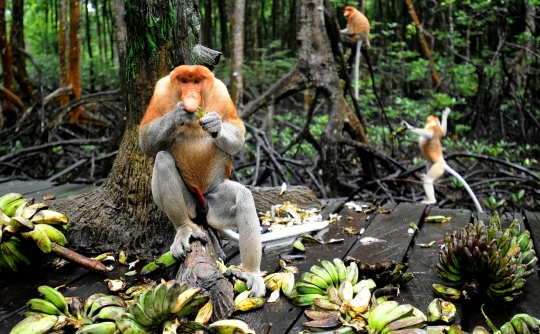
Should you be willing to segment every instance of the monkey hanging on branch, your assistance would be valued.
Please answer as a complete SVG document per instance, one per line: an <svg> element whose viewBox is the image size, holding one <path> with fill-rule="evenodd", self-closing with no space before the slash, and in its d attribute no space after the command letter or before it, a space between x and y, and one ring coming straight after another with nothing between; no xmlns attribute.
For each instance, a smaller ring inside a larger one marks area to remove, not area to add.
<svg viewBox="0 0 540 334"><path fill-rule="evenodd" d="M197 217L203 216L211 227L218 229L229 229L238 230L240 254L244 271L241 276L253 296L261 297L265 295L264 281L260 273L260 266L262 250L259 220L252 194L246 187L229 179L232 169L232 156L240 151L244 144L245 128L223 82L215 78L212 72L204 66L190 65L183 65L176 68L168 75L157 82L154 92L140 126L139 145L146 156L155 157L151 186L153 198L157 205L172 222L176 230L174 241L170 248L172 255L181 259L185 258L185 252L191 252L190 238L195 238L204 242L207 235L192 221Z"/></svg>
<svg viewBox="0 0 540 334"><path fill-rule="evenodd" d="M451 111L449 107L442 112L442 124L437 117L432 115L428 116L424 129L414 127L410 125L405 121L402 121L402 126L407 129L419 135L419 146L422 154L431 164L426 175L423 177L423 185L426 197L421 203L432 204L436 203L434 188L433 183L444 174L445 169L461 182L471 197L478 212L482 213L483 211L477 198L470 187L461 175L459 175L456 171L446 164L443 155L441 142L441 138L446 135L447 129L447 118Z"/></svg>

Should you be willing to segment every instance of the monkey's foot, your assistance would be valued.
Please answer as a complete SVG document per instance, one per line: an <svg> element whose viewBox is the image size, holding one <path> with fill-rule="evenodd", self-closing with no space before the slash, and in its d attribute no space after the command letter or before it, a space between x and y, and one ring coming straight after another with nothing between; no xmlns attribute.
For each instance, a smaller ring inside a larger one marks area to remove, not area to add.
<svg viewBox="0 0 540 334"><path fill-rule="evenodd" d="M190 242L191 238L197 239L206 244L206 234L194 224L185 224L180 227L177 230L174 241L170 248L171 253L175 258L180 259L185 259L186 253L192 250Z"/></svg>
<svg viewBox="0 0 540 334"><path fill-rule="evenodd" d="M242 273L242 279L246 282L246 286L248 290L252 290L250 296L253 297L264 297L266 292L265 286L264 284L264 280L260 274L258 273L249 272L246 272Z"/></svg>
<svg viewBox="0 0 540 334"><path fill-rule="evenodd" d="M421 203L426 204L435 204L438 202L434 199L427 199L427 198L423 200L422 199Z"/></svg>

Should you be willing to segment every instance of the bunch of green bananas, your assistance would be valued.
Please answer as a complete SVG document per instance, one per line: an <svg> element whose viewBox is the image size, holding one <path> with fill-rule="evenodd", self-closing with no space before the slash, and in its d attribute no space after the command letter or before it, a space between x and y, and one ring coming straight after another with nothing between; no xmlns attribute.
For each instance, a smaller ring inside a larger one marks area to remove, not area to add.
<svg viewBox="0 0 540 334"><path fill-rule="evenodd" d="M535 318L527 314L523 313L514 315L511 320L505 323L498 329L494 325L490 320L485 314L483 310L483 304L481 310L485 318L488 325L493 332L493 334L519 334L540 333L540 319ZM473 330L473 334L479 334L486 333L488 332L484 327L478 326Z"/></svg>
<svg viewBox="0 0 540 334"><path fill-rule="evenodd" d="M175 318L184 318L189 315L198 312L197 316L195 321L182 321L178 328L183 333L189 333L208 329L205 325L212 313L211 303L209 304L209 296L205 296L199 295L201 288L188 288L186 283L181 283L175 280L170 280L145 291L133 299L129 306L126 314L120 319L115 320L120 333L139 333L154 332L162 328L164 333L171 328L175 326Z"/></svg>
<svg viewBox="0 0 540 334"><path fill-rule="evenodd" d="M30 262L21 250L20 237L35 242L40 249L45 253L51 252L54 243L64 247L67 241L63 233L54 226L67 229L67 218L61 213L52 210L48 210L48 206L44 203L34 203L34 198L23 198L23 195L18 193L10 193L0 197L0 268L8 268L17 272L17 264L21 262L28 264Z"/></svg>
<svg viewBox="0 0 540 334"><path fill-rule="evenodd" d="M459 233L446 234L444 247L440 252L440 260L436 267L439 276L443 282L443 285L463 290L469 286L477 287L493 300L510 301L523 294L521 290L525 283L525 277L533 272L537 259L529 231L521 232L518 220L514 220L507 229L502 229L499 217L495 212L487 226L481 221L466 225Z"/></svg>
<svg viewBox="0 0 540 334"><path fill-rule="evenodd" d="M399 330L400 334L405 329L409 330L410 334L417 333L415 334L428 333L421 329L427 320L426 316L419 310L408 304L400 304L395 301L386 301L372 308L369 313L368 320L368 332L371 334L389 334Z"/></svg>
<svg viewBox="0 0 540 334"><path fill-rule="evenodd" d="M305 306L312 305L315 298L324 299L329 299L330 295L336 289L340 288L345 280L349 282L352 286L352 293L357 294L363 286L368 283L370 290L378 286L377 281L381 284L404 284L414 276L404 272L408 267L406 264L389 261L382 263L377 263L372 266L368 265L349 257L347 259L349 263L348 267L341 259L336 258L331 261L325 260L321 262L322 267L315 265L310 268L310 272L303 273L301 277L301 282L296 283L294 289L291 294L292 302L298 306ZM357 265L357 261L361 263L361 268Z"/></svg>

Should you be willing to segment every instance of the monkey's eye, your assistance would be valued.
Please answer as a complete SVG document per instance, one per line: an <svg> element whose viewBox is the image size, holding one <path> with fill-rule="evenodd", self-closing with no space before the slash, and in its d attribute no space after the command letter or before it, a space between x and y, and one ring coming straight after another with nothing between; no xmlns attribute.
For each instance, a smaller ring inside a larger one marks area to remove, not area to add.
<svg viewBox="0 0 540 334"><path fill-rule="evenodd" d="M196 79L195 80L195 84L199 84L201 80L198 78Z"/></svg>
<svg viewBox="0 0 540 334"><path fill-rule="evenodd" d="M181 79L181 82L185 84L187 83L187 80L185 79Z"/></svg>

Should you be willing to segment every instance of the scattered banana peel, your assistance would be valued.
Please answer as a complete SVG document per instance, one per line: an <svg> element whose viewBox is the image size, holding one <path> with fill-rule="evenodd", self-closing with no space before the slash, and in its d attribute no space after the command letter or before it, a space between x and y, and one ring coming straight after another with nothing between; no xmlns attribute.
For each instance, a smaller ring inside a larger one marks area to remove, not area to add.
<svg viewBox="0 0 540 334"><path fill-rule="evenodd" d="M118 279L106 279L103 281L107 282L108 287L110 291L114 292L122 290L124 290L126 286L125 280L122 278Z"/></svg>
<svg viewBox="0 0 540 334"><path fill-rule="evenodd" d="M303 209L294 204L289 201L285 201L283 204L273 205L270 211L264 212L259 212L259 217L262 226L267 227L269 231L274 231L297 225L307 224L313 222L319 222L323 221L322 217L320 214L320 210L316 208L308 209Z"/></svg>
<svg viewBox="0 0 540 334"><path fill-rule="evenodd" d="M436 241L432 241L429 243L425 243L419 244L420 247L425 248L430 248L434 243L435 245Z"/></svg>
<svg viewBox="0 0 540 334"><path fill-rule="evenodd" d="M433 323L438 322L451 323L455 319L457 312L456 307L453 303L444 300L440 298L434 298L428 306L428 312L427 317L428 321Z"/></svg>
<svg viewBox="0 0 540 334"><path fill-rule="evenodd" d="M441 215L437 215L433 216L429 216L425 217L424 222L429 223L446 223L451 221L452 217L448 217Z"/></svg>

